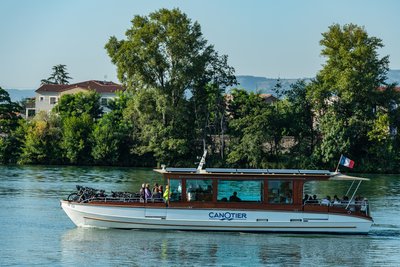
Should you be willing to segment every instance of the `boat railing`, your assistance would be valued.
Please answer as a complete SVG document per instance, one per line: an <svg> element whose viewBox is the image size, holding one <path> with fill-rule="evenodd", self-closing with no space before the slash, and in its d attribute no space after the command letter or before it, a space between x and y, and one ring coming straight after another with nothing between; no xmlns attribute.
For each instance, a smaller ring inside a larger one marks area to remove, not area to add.
<svg viewBox="0 0 400 267"><path fill-rule="evenodd" d="M151 198L145 199L141 197L117 197L108 196L104 197L94 197L78 201L75 202L84 203L98 202L111 203L115 202L124 203L164 203L164 199L162 198Z"/></svg>
<svg viewBox="0 0 400 267"><path fill-rule="evenodd" d="M349 201L342 201L338 203L336 202L326 203L320 200L310 200L304 202L303 206L313 207L317 206L328 207L328 212L331 208L332 211L339 209L347 210L347 213L355 212L359 212L363 213L368 216L369 216L369 206L368 201L365 200L361 201L353 201L349 203Z"/></svg>

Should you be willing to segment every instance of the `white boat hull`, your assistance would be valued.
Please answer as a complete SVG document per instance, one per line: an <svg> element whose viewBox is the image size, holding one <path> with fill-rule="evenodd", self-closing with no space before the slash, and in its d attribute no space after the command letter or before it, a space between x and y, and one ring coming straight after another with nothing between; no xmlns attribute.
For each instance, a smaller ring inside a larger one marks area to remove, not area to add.
<svg viewBox="0 0 400 267"><path fill-rule="evenodd" d="M65 201L61 201L61 206L72 221L79 227L117 228L130 229L157 229L180 230L223 231L262 232L312 232L335 233L364 234L368 233L372 224L372 220L356 216L343 214L279 211L250 210L206 209L138 207L82 204Z"/></svg>

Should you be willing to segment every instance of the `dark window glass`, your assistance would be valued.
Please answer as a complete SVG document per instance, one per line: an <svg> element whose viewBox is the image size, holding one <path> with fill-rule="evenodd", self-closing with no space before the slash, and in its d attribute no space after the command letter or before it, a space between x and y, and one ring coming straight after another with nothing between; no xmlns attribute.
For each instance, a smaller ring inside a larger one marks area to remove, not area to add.
<svg viewBox="0 0 400 267"><path fill-rule="evenodd" d="M275 180L272 180L268 181L268 203L285 204L292 204L293 202L293 182L291 181Z"/></svg>
<svg viewBox="0 0 400 267"><path fill-rule="evenodd" d="M170 179L169 189L170 191L170 202L182 201L182 185L181 180L175 179Z"/></svg>
<svg viewBox="0 0 400 267"><path fill-rule="evenodd" d="M187 179L186 182L186 187L187 201L201 201L203 202L208 201L212 201L213 193L212 184L212 180L208 179L192 179Z"/></svg>

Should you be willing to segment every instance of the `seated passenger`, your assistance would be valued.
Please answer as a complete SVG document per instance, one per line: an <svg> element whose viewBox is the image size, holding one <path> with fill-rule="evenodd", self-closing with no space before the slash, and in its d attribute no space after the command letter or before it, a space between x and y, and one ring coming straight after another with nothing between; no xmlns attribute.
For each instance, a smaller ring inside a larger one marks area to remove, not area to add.
<svg viewBox="0 0 400 267"><path fill-rule="evenodd" d="M313 197L310 196L310 198L308 202L309 203L315 204L318 203L318 200L316 195L311 196Z"/></svg>
<svg viewBox="0 0 400 267"><path fill-rule="evenodd" d="M233 194L234 195L230 196L229 201L232 202L238 202L242 200L238 197L237 196L237 192L233 192Z"/></svg>
<svg viewBox="0 0 400 267"><path fill-rule="evenodd" d="M331 200L330 196L328 196L321 201L321 205L323 205L330 206L331 202L330 200Z"/></svg>
<svg viewBox="0 0 400 267"><path fill-rule="evenodd" d="M340 199L336 196L338 195L335 195L333 199L333 204L336 205L341 203Z"/></svg>

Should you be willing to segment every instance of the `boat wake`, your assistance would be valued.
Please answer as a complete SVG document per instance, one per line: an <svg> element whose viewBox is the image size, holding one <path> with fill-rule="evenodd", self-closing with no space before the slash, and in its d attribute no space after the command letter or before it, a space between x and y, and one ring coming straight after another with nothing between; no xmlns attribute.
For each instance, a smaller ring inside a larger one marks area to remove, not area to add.
<svg viewBox="0 0 400 267"><path fill-rule="evenodd" d="M373 224L371 229L370 234L371 236L384 237L396 237L396 238L400 237L400 225L390 224Z"/></svg>

